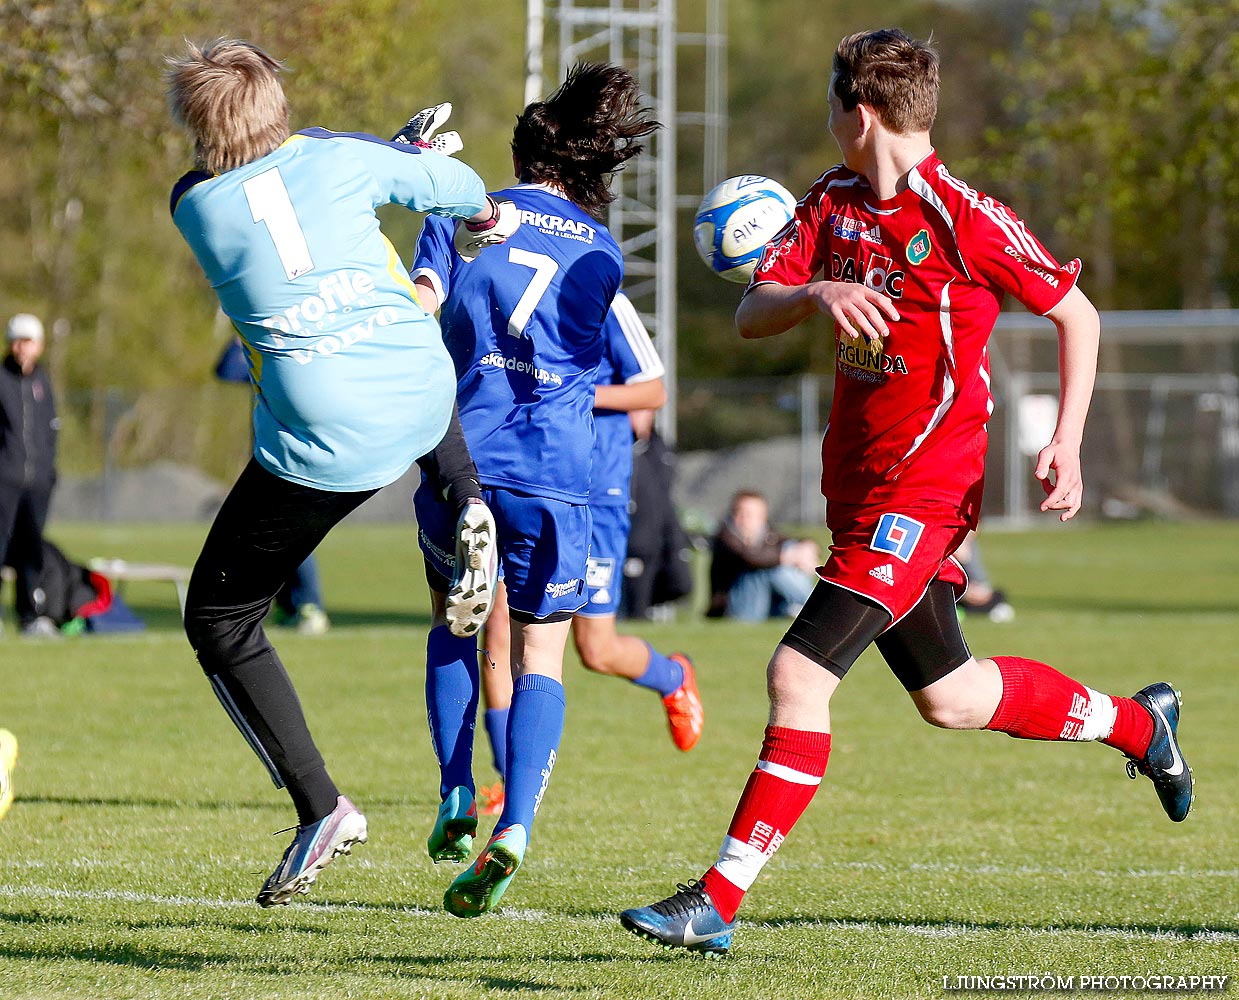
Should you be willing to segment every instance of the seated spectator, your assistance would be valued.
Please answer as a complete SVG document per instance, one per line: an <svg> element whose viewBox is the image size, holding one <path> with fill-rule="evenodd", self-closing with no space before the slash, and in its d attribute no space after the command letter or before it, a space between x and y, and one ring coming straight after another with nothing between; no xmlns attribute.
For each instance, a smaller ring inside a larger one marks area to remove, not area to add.
<svg viewBox="0 0 1239 1000"><path fill-rule="evenodd" d="M713 540L710 577L712 597L707 617L728 617L749 621L763 621L771 617L795 616L817 583L816 567L822 562L818 544L808 539L791 539L774 530L769 523L769 507L766 498L759 492L742 490L733 497L729 516L721 525Z"/></svg>

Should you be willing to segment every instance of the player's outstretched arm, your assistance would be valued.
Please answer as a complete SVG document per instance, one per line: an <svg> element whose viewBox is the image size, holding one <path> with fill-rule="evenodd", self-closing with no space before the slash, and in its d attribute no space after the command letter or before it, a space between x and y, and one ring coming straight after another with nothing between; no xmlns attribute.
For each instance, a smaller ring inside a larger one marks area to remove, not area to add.
<svg viewBox="0 0 1239 1000"><path fill-rule="evenodd" d="M1085 422L1095 382L1100 331L1100 321L1097 311L1085 294L1077 287L1073 287L1058 305L1047 314L1059 331L1060 402L1058 419L1052 441L1039 453L1034 474L1041 483L1046 496L1039 508L1043 511L1058 510L1061 522L1071 519L1081 507L1083 489L1080 451Z"/></svg>
<svg viewBox="0 0 1239 1000"><path fill-rule="evenodd" d="M897 320L899 315L892 301L886 296L861 284L840 282L816 281L800 286L783 286L775 284L762 284L750 289L743 298L736 314L736 325L744 339L758 339L782 333L818 312L830 317L852 336L870 341L886 337L889 332L887 321Z"/></svg>
<svg viewBox="0 0 1239 1000"><path fill-rule="evenodd" d="M457 225L454 237L454 245L461 258L467 262L473 261L483 249L505 242L520 226L520 211L512 201L505 199L497 199L487 194L487 207L477 214Z"/></svg>
<svg viewBox="0 0 1239 1000"><path fill-rule="evenodd" d="M463 149L463 142L458 132L452 131L435 135L436 131L447 121L452 111L452 105L447 102L418 111L392 138L393 142L408 144L431 150L449 156Z"/></svg>
<svg viewBox="0 0 1239 1000"><path fill-rule="evenodd" d="M615 384L597 384L595 392L595 408L615 411L630 412L634 410L657 410L665 404L667 395L663 378L657 378L642 382Z"/></svg>

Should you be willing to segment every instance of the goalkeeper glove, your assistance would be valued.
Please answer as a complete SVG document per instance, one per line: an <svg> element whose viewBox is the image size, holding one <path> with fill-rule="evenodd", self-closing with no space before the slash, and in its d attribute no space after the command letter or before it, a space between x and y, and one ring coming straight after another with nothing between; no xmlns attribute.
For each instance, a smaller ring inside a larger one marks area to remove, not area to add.
<svg viewBox="0 0 1239 1000"><path fill-rule="evenodd" d="M445 132L437 136L433 135L451 116L452 105L448 102L421 110L410 119L405 126L393 136L392 141L416 146L450 156L463 149L463 141L456 131Z"/></svg>
<svg viewBox="0 0 1239 1000"><path fill-rule="evenodd" d="M512 235L520 225L520 211L513 202L505 199L500 200L487 195L487 201L493 210L490 219L475 223L464 221L459 222L454 235L454 244L457 252L465 262L472 262L484 248L502 243Z"/></svg>

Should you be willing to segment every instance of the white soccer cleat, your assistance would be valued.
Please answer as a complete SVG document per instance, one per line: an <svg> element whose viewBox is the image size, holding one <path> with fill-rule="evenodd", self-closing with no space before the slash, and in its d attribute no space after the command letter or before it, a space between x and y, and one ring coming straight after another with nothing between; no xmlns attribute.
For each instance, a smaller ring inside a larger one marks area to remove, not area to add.
<svg viewBox="0 0 1239 1000"><path fill-rule="evenodd" d="M493 606L498 570L496 525L489 507L480 500L470 500L461 513L456 529L456 575L446 597L446 614L449 630L458 637L475 636L483 626Z"/></svg>
<svg viewBox="0 0 1239 1000"><path fill-rule="evenodd" d="M328 632L331 626L330 619L324 610L317 605L311 603L301 604L297 611L295 619L297 633L304 635L319 636Z"/></svg>
<svg viewBox="0 0 1239 1000"><path fill-rule="evenodd" d="M350 854L353 846L367 841L367 820L345 796L339 796L334 810L324 818L308 826L297 827L294 838L274 872L266 881L257 898L258 905L265 907L287 905L294 896L308 893L319 872L340 855Z"/></svg>

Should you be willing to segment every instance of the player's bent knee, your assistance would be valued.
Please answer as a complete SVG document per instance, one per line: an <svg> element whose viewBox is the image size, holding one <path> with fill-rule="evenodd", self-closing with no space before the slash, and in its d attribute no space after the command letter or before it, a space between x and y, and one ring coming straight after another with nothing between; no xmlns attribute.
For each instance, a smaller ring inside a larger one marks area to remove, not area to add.
<svg viewBox="0 0 1239 1000"><path fill-rule="evenodd" d="M616 673L618 665L613 654L612 644L593 641L579 641L578 646L578 652L583 666L590 671L605 675L612 675Z"/></svg>
<svg viewBox="0 0 1239 1000"><path fill-rule="evenodd" d="M829 665L808 657L793 645L785 642L778 647L767 668L767 683L768 695L772 703L789 704L803 702L814 704L826 704L846 671L837 672Z"/></svg>
<svg viewBox="0 0 1239 1000"><path fill-rule="evenodd" d="M922 692L913 692L912 697L922 718L933 727L950 730L969 730L983 728L993 713L993 707L968 697L966 691L956 691L948 695L944 692L928 697Z"/></svg>
<svg viewBox="0 0 1239 1000"><path fill-rule="evenodd" d="M261 630L261 617L211 611L191 605L186 606L184 625L186 636L204 672L211 676L230 664L248 660L267 646Z"/></svg>
<svg viewBox="0 0 1239 1000"><path fill-rule="evenodd" d="M966 722L970 715L957 706L947 704L922 702L918 701L917 707L924 721L937 728L952 730L975 728Z"/></svg>

